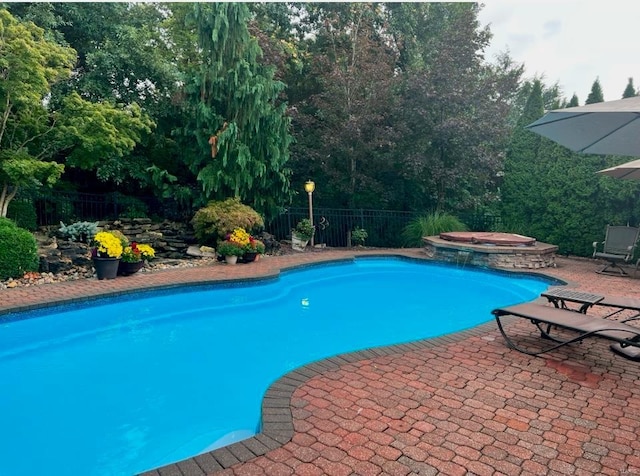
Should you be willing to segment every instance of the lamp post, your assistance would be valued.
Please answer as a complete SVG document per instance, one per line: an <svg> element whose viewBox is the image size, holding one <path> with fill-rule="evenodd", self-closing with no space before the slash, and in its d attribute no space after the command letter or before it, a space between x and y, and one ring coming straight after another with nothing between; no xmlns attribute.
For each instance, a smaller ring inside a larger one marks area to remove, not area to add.
<svg viewBox="0 0 640 476"><path fill-rule="evenodd" d="M310 223L313 227L313 210L312 195L315 189L315 183L309 179L304 186L305 191L308 193L309 207L309 217ZM314 235L312 235L310 241L311 246L314 247Z"/></svg>

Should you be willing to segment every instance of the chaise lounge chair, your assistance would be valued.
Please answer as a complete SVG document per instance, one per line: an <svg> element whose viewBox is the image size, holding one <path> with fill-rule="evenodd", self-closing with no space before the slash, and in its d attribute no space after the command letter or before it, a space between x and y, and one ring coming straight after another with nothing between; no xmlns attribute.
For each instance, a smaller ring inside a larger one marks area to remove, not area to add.
<svg viewBox="0 0 640 476"><path fill-rule="evenodd" d="M496 309L492 311L496 319L498 327L510 348L529 355L539 355L559 348L569 344L579 342L590 337L599 337L615 342L611 349L627 358L635 360L640 358L640 328L621 322L587 316L581 313L534 303L525 303L508 307ZM551 345L543 349L535 351L524 349L516 345L506 333L500 319L506 316L511 316L528 320L537 327L541 334L541 338L552 341ZM550 334L553 327L561 328L577 335L563 340Z"/></svg>
<svg viewBox="0 0 640 476"><path fill-rule="evenodd" d="M640 228L625 226L615 226L607 225L605 239L602 243L602 251L598 251L599 242L593 242L593 258L602 258L609 262L604 268L597 272L601 274L612 274L622 276L628 276L628 273L621 267L619 263L629 263L633 258L636 245L640 235ZM638 263L636 263L636 272L638 267Z"/></svg>

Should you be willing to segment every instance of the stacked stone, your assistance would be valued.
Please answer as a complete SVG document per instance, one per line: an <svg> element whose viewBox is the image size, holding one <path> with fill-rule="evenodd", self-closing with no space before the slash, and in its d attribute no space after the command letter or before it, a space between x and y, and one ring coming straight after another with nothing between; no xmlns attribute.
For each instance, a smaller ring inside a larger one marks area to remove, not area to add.
<svg viewBox="0 0 640 476"><path fill-rule="evenodd" d="M148 244L153 247L156 253L156 257L171 259L183 259L189 257L186 253L188 247L196 242L193 232L189 226L181 223L166 221L159 223L154 223L148 218L124 218L111 222L99 222L98 225L101 229L108 230L117 230L121 232L131 241Z"/></svg>

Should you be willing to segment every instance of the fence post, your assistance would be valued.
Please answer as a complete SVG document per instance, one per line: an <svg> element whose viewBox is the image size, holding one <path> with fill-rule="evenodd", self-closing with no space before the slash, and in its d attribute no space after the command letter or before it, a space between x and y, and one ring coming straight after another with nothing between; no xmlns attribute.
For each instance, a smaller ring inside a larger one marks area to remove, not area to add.
<svg viewBox="0 0 640 476"><path fill-rule="evenodd" d="M114 216L114 220L116 220L119 218L118 205L117 192L113 192L112 197L113 195L113 204Z"/></svg>

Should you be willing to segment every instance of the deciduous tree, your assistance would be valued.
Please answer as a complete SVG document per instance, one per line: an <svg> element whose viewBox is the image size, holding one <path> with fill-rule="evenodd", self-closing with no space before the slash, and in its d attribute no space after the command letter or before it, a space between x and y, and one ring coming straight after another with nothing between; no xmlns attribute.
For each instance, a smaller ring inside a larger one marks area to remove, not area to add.
<svg viewBox="0 0 640 476"><path fill-rule="evenodd" d="M51 152L46 146L47 137L55 126L55 114L47 105L47 98L53 84L69 76L76 53L70 48L62 47L46 39L43 30L32 23L17 21L6 9L0 9L0 216L5 218L8 205L20 188L55 183L63 171L63 165L45 159L50 158Z"/></svg>

